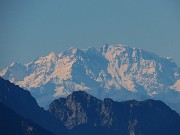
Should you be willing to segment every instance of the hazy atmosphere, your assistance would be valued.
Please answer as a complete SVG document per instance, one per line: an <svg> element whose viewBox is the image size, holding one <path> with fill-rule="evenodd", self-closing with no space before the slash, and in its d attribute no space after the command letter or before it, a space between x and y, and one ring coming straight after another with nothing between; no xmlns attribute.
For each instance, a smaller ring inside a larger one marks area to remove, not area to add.
<svg viewBox="0 0 180 135"><path fill-rule="evenodd" d="M107 0L77 0L79 1L61 0L33 0L29 1L25 0L1 0L0 5L0 69L7 67L10 63L15 62L25 63L35 59L37 57L46 55L52 51L57 53L71 47L86 48L91 46L98 47L106 43L111 44L117 44L122 43L132 47L141 48L155 53L162 56L170 56L174 58L178 65L180 65L180 13L180 0L174 0L115 0L111 1Z"/></svg>
<svg viewBox="0 0 180 135"><path fill-rule="evenodd" d="M180 0L0 0L0 135L111 135L180 135Z"/></svg>

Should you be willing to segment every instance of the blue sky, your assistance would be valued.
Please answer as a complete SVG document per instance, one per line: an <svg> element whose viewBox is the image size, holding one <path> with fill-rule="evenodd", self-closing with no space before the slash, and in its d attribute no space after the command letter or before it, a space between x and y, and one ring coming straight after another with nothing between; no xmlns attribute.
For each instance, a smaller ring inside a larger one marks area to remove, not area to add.
<svg viewBox="0 0 180 135"><path fill-rule="evenodd" d="M155 53L162 56L172 56L179 66L180 64L180 0L15 0L1 0L0 3L0 70L13 62L27 63L37 57L46 55L52 52L58 53L71 47L86 48L91 46L98 47L106 43L113 44L123 43L131 47L141 48Z"/></svg>

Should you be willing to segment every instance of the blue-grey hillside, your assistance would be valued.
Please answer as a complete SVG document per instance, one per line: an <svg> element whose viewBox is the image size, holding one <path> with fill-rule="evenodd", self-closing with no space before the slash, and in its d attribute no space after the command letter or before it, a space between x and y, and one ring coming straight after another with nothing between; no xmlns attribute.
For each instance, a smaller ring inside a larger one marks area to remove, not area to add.
<svg viewBox="0 0 180 135"><path fill-rule="evenodd" d="M18 128L18 124L24 124L22 123L19 122L24 122L25 125L24 126L26 127L20 127L17 130L18 133L25 133L24 131L20 131L21 129L23 130L27 129L31 130L32 129L32 134L37 135L43 131L45 135L45 131L46 129L48 132L46 134L50 134L50 132L55 135L62 135L67 134L67 131L64 125L60 122L54 119L54 117L48 112L43 109L44 108L39 107L36 101L31 95L29 92L12 83L11 83L7 80L0 78L0 103L4 104L6 106L18 114L14 114L11 110L10 112L7 110L10 114L8 115L12 115L12 122L8 121L6 121L12 124L12 128L14 127L13 122L15 122L17 119L17 125L16 125ZM6 116L2 116L4 114L6 114L2 112L5 110L1 109L0 111L2 115L0 116L0 117L5 119ZM35 123L34 128L34 131L32 128L33 128L33 124L29 123L26 121L24 120L28 120L33 122L31 123ZM36 129L39 126L35 126L35 125L39 125L43 129L39 128L40 132L36 132ZM2 124L2 126L0 128L1 131L5 130L1 128L4 126L6 126L7 123ZM31 135L31 132L27 132L28 135ZM4 119L0 119L1 123L3 120ZM9 119L7 118L6 118L7 120ZM30 128L30 129L28 128L29 126ZM6 111L6 108L4 108L5 109ZM12 131L14 130L13 128ZM22 116L22 120L21 118Z"/></svg>
<svg viewBox="0 0 180 135"><path fill-rule="evenodd" d="M0 134L3 135L54 135L48 131L44 129L38 125L29 120L26 119L19 115L13 110L8 107L0 102Z"/></svg>
<svg viewBox="0 0 180 135"><path fill-rule="evenodd" d="M105 98L103 101L96 98L90 95L83 91L76 91L66 97L68 98L61 98L57 99L50 104L49 111L51 113L68 128L72 130L69 131L73 134L82 135L86 134L87 135L130 135L180 135L180 116L174 111L167 106L167 105L160 101L149 99L144 101L140 101L132 100L121 102L116 102L109 98Z"/></svg>

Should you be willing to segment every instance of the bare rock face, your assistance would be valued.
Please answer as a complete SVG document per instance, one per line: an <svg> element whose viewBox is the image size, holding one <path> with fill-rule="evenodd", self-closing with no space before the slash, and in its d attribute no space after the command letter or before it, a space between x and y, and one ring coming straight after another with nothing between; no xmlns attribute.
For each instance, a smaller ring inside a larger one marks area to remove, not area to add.
<svg viewBox="0 0 180 135"><path fill-rule="evenodd" d="M77 91L79 92L74 92L66 98L60 98L52 102L49 107L49 112L55 116L59 121L63 122L65 126L73 131L72 133L76 133L81 134L85 133L88 134L96 134L96 130L99 134L103 133L107 135L111 133L111 134L115 135L119 134L128 135L167 135L171 134L172 135L176 135L180 134L180 118L178 114L174 111L170 109L167 105L160 101L152 100L139 101L133 100L122 102L116 102L111 99L107 98L102 101L82 91Z"/></svg>
<svg viewBox="0 0 180 135"><path fill-rule="evenodd" d="M55 118L59 118L66 126L67 127L71 129L72 128L75 126L92 121L94 120L92 119L96 119L96 110L95 110L100 102L98 99L84 92L80 91L78 92L74 92L66 98L68 99L63 98L60 98L51 103L49 110L52 114L57 114ZM79 94L80 93L82 94Z"/></svg>

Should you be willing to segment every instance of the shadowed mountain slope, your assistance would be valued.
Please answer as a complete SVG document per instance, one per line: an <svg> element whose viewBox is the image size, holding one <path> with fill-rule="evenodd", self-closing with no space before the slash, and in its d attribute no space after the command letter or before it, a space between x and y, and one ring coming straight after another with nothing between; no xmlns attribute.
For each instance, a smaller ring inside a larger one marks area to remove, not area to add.
<svg viewBox="0 0 180 135"><path fill-rule="evenodd" d="M74 130L74 134L77 131L81 131L82 134L89 130L87 129L94 129L94 131L90 130L89 134L96 134L96 129L98 133L116 134L129 135L176 135L180 134L180 118L178 114L174 110L170 109L167 105L160 101L152 100L139 101L133 100L122 102L116 102L111 99L107 98L102 101L90 95L83 91L74 92L66 98L60 98L54 101L50 104L49 111L52 114L68 128Z"/></svg>
<svg viewBox="0 0 180 135"><path fill-rule="evenodd" d="M44 110L45 109L39 107L36 101L31 95L29 91L24 90L18 86L13 84L8 81L1 78L0 79L0 102L1 102L7 106L12 109L19 115L27 119L31 120L39 125L45 129L55 134L61 135L65 134L67 130L66 129L62 124L62 123L54 119L52 115L48 112Z"/></svg>
<svg viewBox="0 0 180 135"><path fill-rule="evenodd" d="M0 134L3 135L53 135L53 134L39 126L31 121L25 119L19 115L14 111L8 107L1 103L0 104Z"/></svg>

